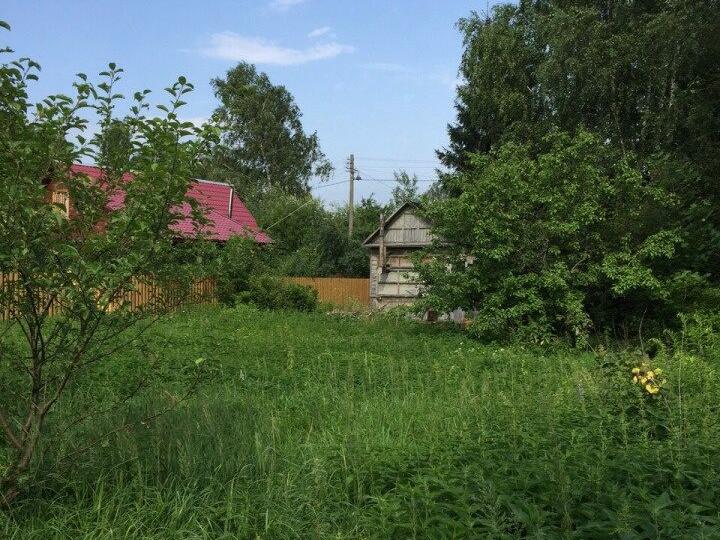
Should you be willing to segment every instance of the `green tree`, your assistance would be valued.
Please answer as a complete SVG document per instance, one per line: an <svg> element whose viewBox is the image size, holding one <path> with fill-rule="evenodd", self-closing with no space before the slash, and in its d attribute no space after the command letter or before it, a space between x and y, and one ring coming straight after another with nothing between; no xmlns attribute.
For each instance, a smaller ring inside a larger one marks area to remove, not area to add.
<svg viewBox="0 0 720 540"><path fill-rule="evenodd" d="M354 221L354 229L352 238L347 238L347 225L348 221L347 206L340 206L334 210L334 219L337 224L336 226L343 236L343 250L336 262L336 267L332 275L367 277L369 273L368 251L362 245L364 241L379 226L380 214L386 211L372 195L362 198L359 204L355 206Z"/></svg>
<svg viewBox="0 0 720 540"><path fill-rule="evenodd" d="M437 234L450 243L445 255L420 270L428 288L425 303L444 310L460 307L478 312L473 329L485 338L504 339L514 336L541 341L558 334L583 339L592 328L600 327L611 310L621 323L640 310L656 310L671 299L672 282L682 278L682 272L670 264L683 240L680 230L660 220L648 220L647 215L661 215L674 209L678 199L646 179L636 157L622 154L591 133L582 130L575 134L553 133L543 138L544 151L538 155L532 146L509 142L489 154L472 154L468 171L453 178L461 195L436 202L428 209Z"/></svg>
<svg viewBox="0 0 720 540"><path fill-rule="evenodd" d="M458 85L456 103L457 122L448 126L450 142L449 147L439 151L438 156L445 165L456 170L463 170L469 166L469 152L488 152L516 131L521 136L528 130L538 129L543 105L535 96L534 88L538 87L536 68L543 54L530 34L534 9L525 2L521 2L521 6L503 5L495 8L492 17L483 18L473 11L470 17L459 20L458 26L463 36L464 49L459 70L462 84Z"/></svg>
<svg viewBox="0 0 720 540"><path fill-rule="evenodd" d="M76 425L115 410L120 405L111 398L101 401L103 410L89 409L66 425L47 426L47 419L60 407L76 381L89 375L125 339L132 342L153 319L149 314L165 304L162 294L148 300L147 311L131 311L126 298L134 289L135 280L151 277L156 283L182 282L175 239L170 227L180 218L174 209L183 204L194 204L185 197L189 176L196 157L205 151L207 134L178 119L178 112L192 86L182 77L167 89L171 103L159 106L161 117L146 118L148 91L135 93L131 116L117 120L115 103L123 97L115 89L123 71L111 63L100 84L92 84L80 73L71 96L56 94L35 105L28 100L28 84L37 79L38 65L27 58L0 67L0 272L4 277L0 295L0 313L7 314L0 333L0 368L2 375L0 401L0 502L8 504L18 495L41 444L46 449L57 448L59 436ZM93 159L104 171L100 182L70 172L70 166L82 158ZM49 200L48 186L62 185L69 191L72 208L71 216ZM99 114L100 133L88 140L83 136L89 126L82 113L94 108ZM74 440L67 446L79 451L92 441ZM121 209L110 202L119 191L125 194ZM134 181L128 182L127 171L133 171Z"/></svg>
<svg viewBox="0 0 720 540"><path fill-rule="evenodd" d="M473 152L487 153L509 141L538 145L545 135L556 129L572 133L582 128L593 132L623 154L638 156L644 176L678 197L680 202L664 220L684 229L687 241L677 256L687 268L711 275L714 281L719 281L720 255L720 113L720 43L716 37L720 22L719 1L653 0L642 2L597 2L593 0L522 0L516 5L501 5L485 18L475 13L459 22L465 45L459 71L463 82L459 87L456 101L457 121L449 127L450 145L438 153L445 164L458 171L468 170ZM455 194L452 181L443 183L447 191Z"/></svg>
<svg viewBox="0 0 720 540"><path fill-rule="evenodd" d="M256 209L259 203L258 198L267 194L270 189L278 188L291 195L302 196L309 193L308 181L313 177L327 178L333 169L321 151L316 133L306 134L301 123L301 113L291 94L285 87L273 85L266 73L258 73L254 66L246 63L241 63L226 73L225 78L216 78L212 82L216 97L221 101L212 118L222 132L222 142L216 146L200 172L208 177L226 180L235 186L239 193Z"/></svg>
<svg viewBox="0 0 720 540"><path fill-rule="evenodd" d="M418 202L420 197L418 187L418 180L415 174L411 176L404 170L398 172L394 172L394 179L397 185L392 190L392 198L387 208L391 211L398 208L406 202Z"/></svg>
<svg viewBox="0 0 720 540"><path fill-rule="evenodd" d="M362 247L362 242L378 225L382 207L373 197L363 198L355 210L355 230L352 238L347 237L347 207L326 208L321 201L310 196L296 197L274 189L258 212L257 219L273 237L274 243L265 250L268 258L266 264L269 270L284 275L307 276L367 276L369 271L367 251Z"/></svg>

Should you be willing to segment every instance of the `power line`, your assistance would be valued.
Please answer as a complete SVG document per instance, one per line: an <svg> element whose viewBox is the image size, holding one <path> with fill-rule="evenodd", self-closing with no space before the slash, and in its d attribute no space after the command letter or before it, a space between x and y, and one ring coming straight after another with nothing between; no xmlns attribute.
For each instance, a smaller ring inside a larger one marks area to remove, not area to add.
<svg viewBox="0 0 720 540"><path fill-rule="evenodd" d="M400 180L394 179L384 178L380 179L370 177L372 178L362 178L362 180L376 181L383 182L397 182ZM435 180L429 179L417 179L417 182L422 183L430 183L435 182Z"/></svg>
<svg viewBox="0 0 720 540"><path fill-rule="evenodd" d="M391 178L377 178L367 174L364 170L356 169L361 175L361 181L372 181L392 183L397 183L398 179L394 178L390 179ZM430 183L434 182L437 180L425 179L417 179L417 182Z"/></svg>
<svg viewBox="0 0 720 540"><path fill-rule="evenodd" d="M311 203L315 201L312 197L310 199L288 214L279 220L267 227L262 230L267 231L268 231L273 227L278 224L282 222L289 217L304 207Z"/></svg>
<svg viewBox="0 0 720 540"><path fill-rule="evenodd" d="M406 168L409 169L436 169L442 167L441 165L433 166L435 165L410 165L406 167L399 166L385 165L366 165L366 168L373 169L389 169L398 170Z"/></svg>
<svg viewBox="0 0 720 540"><path fill-rule="evenodd" d="M310 186L311 191L312 190L321 189L329 187L347 183L350 181L348 180L342 180L344 181L340 181L328 184L323 184L316 186Z"/></svg>
<svg viewBox="0 0 720 540"><path fill-rule="evenodd" d="M358 157L356 158L359 160L369 161L388 162L413 163L431 163L441 165L443 164L438 160L409 159L387 158Z"/></svg>
<svg viewBox="0 0 720 540"><path fill-rule="evenodd" d="M359 174L360 172L361 176L361 180L364 181L373 181L386 182L390 182L394 183L396 181L394 180L388 180L382 179L384 180L377 179L369 175L362 170L358 169L356 169Z"/></svg>
<svg viewBox="0 0 720 540"><path fill-rule="evenodd" d="M309 199L294 210L283 217L277 221L273 223L267 227L260 227L265 231L269 231L273 226L277 225L285 220L304 207L316 201L311 196ZM350 182L349 180L345 180L337 182L314 187L310 186L310 189L313 190L320 189L342 184Z"/></svg>

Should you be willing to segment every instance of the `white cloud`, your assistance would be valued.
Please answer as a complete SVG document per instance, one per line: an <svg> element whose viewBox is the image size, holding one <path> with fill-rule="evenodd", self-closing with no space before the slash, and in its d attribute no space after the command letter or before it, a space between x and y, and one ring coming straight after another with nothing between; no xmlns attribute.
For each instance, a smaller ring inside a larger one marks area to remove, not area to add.
<svg viewBox="0 0 720 540"><path fill-rule="evenodd" d="M349 53L354 51L353 47L333 42L302 49L295 49L280 46L272 42L259 38L245 37L232 32L222 32L211 35L209 47L199 50L203 54L210 57L234 61L245 61L256 64L291 65L296 65L324 59L332 58L345 53Z"/></svg>
<svg viewBox="0 0 720 540"><path fill-rule="evenodd" d="M272 0L270 6L281 11L285 11L296 5L303 4L306 0Z"/></svg>
<svg viewBox="0 0 720 540"><path fill-rule="evenodd" d="M312 39L313 38L317 38L331 33L332 28L328 26L326 26L315 29L309 33L307 37Z"/></svg>

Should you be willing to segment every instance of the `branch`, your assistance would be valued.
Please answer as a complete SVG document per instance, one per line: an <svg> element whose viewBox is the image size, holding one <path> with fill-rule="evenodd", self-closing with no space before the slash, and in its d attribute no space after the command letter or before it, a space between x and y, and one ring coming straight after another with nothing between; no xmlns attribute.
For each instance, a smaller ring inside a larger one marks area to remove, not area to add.
<svg viewBox="0 0 720 540"><path fill-rule="evenodd" d="M20 450L22 446L19 440L12 429L8 421L4 412L0 410L0 425L7 439L15 449Z"/></svg>

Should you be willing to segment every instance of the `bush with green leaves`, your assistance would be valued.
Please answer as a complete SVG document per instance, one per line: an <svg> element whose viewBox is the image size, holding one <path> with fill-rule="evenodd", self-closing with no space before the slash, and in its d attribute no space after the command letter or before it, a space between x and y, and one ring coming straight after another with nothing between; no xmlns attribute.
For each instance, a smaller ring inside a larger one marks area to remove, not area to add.
<svg viewBox="0 0 720 540"><path fill-rule="evenodd" d="M242 304L252 304L261 309L274 310L291 310L308 312L316 310L318 306L318 295L315 289L305 286L289 282L274 276L263 275L252 277L249 281L249 289L236 295L236 302Z"/></svg>
<svg viewBox="0 0 720 540"><path fill-rule="evenodd" d="M222 247L218 248L217 256L213 263L213 270L216 276L218 301L226 305L233 305L238 294L249 289L251 277L258 272L264 259L261 251L262 249L252 238L237 236L233 236Z"/></svg>
<svg viewBox="0 0 720 540"><path fill-rule="evenodd" d="M273 238L273 244L266 249L268 268L278 275L315 277L332 276L367 276L369 271L367 251L362 247L362 242L378 225L382 208L373 197L365 198L355 207L355 228L352 238L348 237L348 216L346 207L326 208L320 200L307 196L299 197L274 189L270 195L255 203L253 211L259 222Z"/></svg>
<svg viewBox="0 0 720 540"><path fill-rule="evenodd" d="M461 194L457 197L442 199L429 206L428 213L434 225L434 233L443 240L442 255L420 270L427 285L424 302L443 311L460 307L477 313L471 330L482 338L545 341L559 335L582 341L591 330L613 324L617 327L637 324L647 310L650 318L672 300L670 290L674 282L692 275L675 264L676 253L685 239L679 230L666 224L661 216L676 204L676 199L653 180L653 171L644 171L631 154L621 154L589 132L581 130L573 135L559 131L545 137L539 145L508 143L489 154L473 154L470 169L449 179Z"/></svg>
<svg viewBox="0 0 720 540"><path fill-rule="evenodd" d="M455 122L448 127L449 145L437 154L453 172L441 175L438 192L445 197L460 197L433 214L439 221L438 232L459 243L474 260L469 271L462 271L466 259L455 258L456 275L430 277L431 296L447 306L460 305L479 308L474 332L485 337L546 339L552 335L581 336L592 330L625 338L643 329L655 333L676 323L678 313L696 310L706 290L720 283L720 198L717 183L720 154L720 85L720 45L716 37L720 16L717 2L603 2L547 0L504 3L483 14L473 12L458 22L463 38Z"/></svg>

